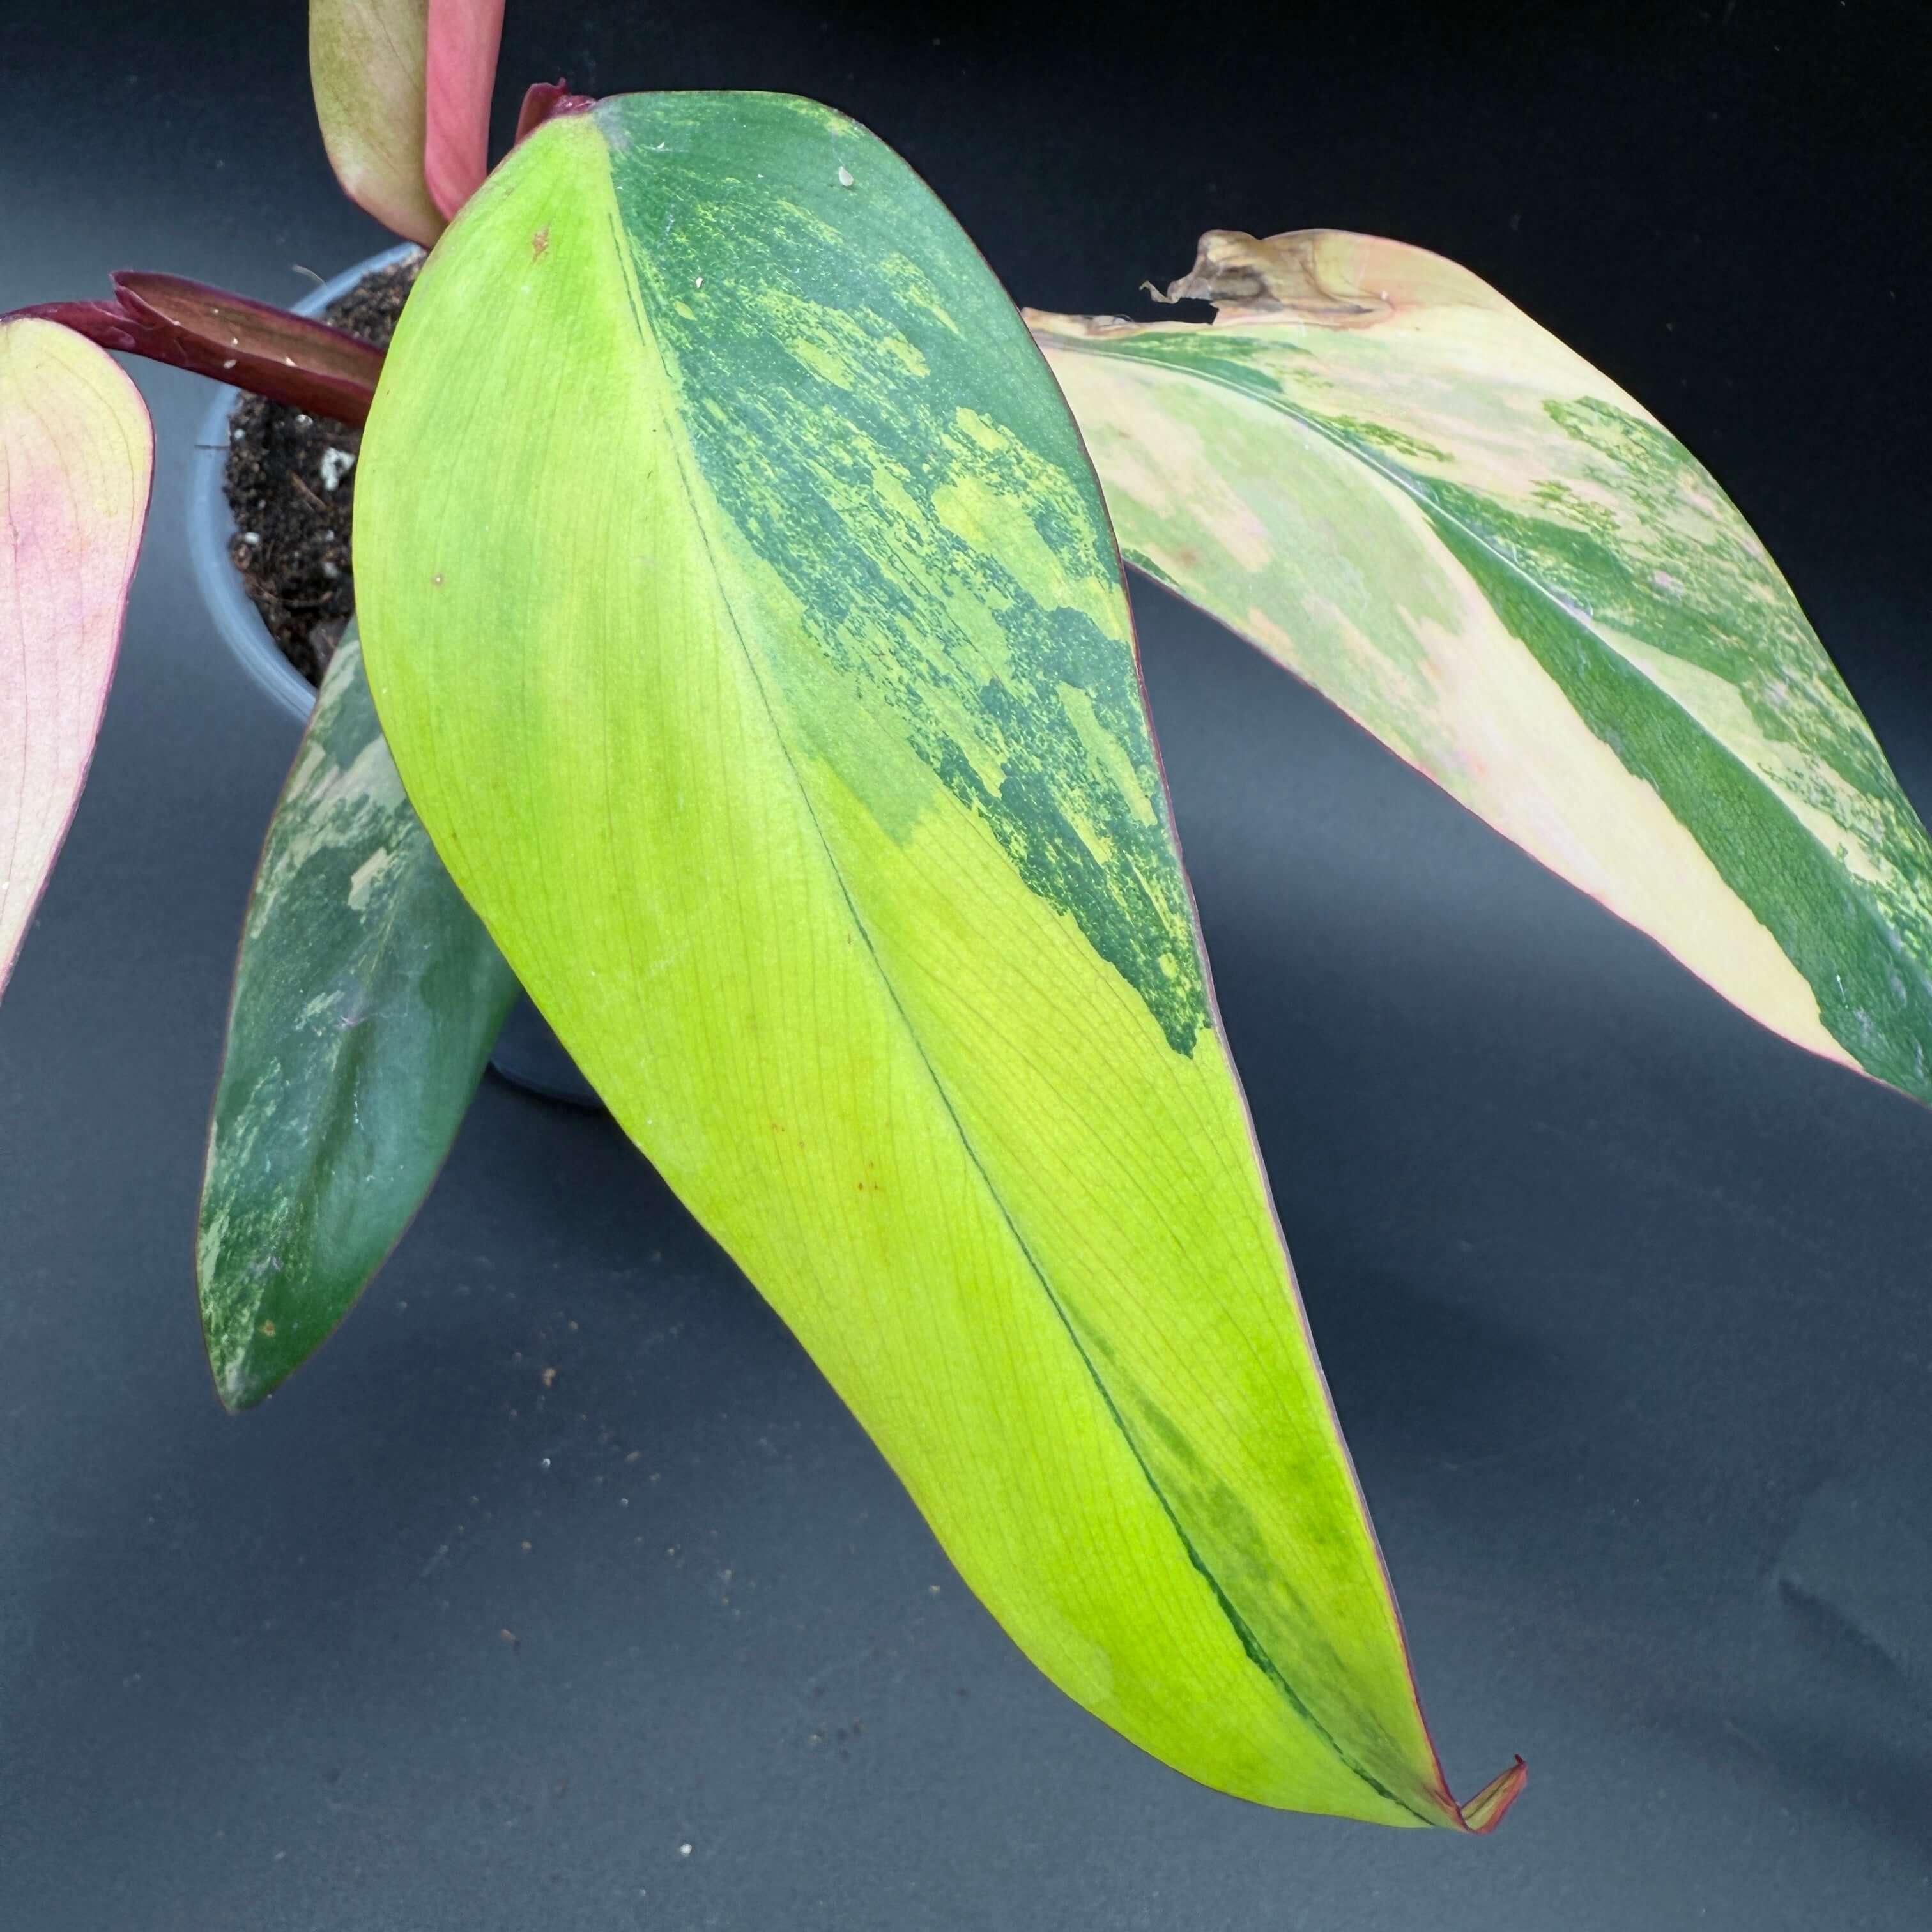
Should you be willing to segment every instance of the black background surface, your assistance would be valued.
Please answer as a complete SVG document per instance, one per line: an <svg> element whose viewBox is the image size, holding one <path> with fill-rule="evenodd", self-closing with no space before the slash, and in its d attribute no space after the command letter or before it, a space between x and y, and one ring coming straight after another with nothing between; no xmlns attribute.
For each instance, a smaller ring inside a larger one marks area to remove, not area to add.
<svg viewBox="0 0 1932 1932"><path fill-rule="evenodd" d="M233 946L255 851L294 741L215 642L185 570L180 485L205 389L142 364L161 439L155 512L94 779L0 1018L0 1924L38 1928L1920 1928L1932 1922L1932 1448L1928 1444L1932 1114L1780 1044L1483 828L1252 652L1139 586L1146 670L1224 1006L1328 1370L1383 1536L1453 1784L1466 1793L1522 1750L1532 1784L1498 1836L1478 1844L1268 1813L1200 1790L1133 1750L1036 1677L962 1588L876 1454L775 1318L610 1126L488 1082L436 1194L343 1334L262 1412L225 1419L208 1387L191 1297L194 1204ZM1932 628L1925 615L1929 28L1916 4L1290 10L982 6L512 4L500 104L561 70L580 88L771 86L825 98L898 146L952 206L1018 299L1112 311L1186 266L1200 228L1342 226L1394 234L1467 262L1652 406L1715 470L1778 555L1922 808L1932 805ZM0 2L0 307L100 290L112 266L161 267L287 301L383 239L332 188L308 107L301 8Z"/></svg>

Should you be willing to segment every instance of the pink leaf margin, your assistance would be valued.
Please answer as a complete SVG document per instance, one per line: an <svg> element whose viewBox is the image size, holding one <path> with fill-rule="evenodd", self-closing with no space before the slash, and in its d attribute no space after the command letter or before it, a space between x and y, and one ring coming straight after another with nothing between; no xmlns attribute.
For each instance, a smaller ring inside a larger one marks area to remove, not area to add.
<svg viewBox="0 0 1932 1932"><path fill-rule="evenodd" d="M58 324L35 316L0 320L0 991L4 989L81 795L116 668L127 601L150 498L154 444L148 413L136 386L106 352Z"/></svg>

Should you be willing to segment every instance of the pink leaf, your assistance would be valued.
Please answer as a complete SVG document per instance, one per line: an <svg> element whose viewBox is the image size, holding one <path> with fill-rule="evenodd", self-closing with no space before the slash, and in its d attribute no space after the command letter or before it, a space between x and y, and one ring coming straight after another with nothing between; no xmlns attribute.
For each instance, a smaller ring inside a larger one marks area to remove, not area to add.
<svg viewBox="0 0 1932 1932"><path fill-rule="evenodd" d="M138 390L108 355L69 330L34 316L0 320L0 988L3 988L70 822L86 774L115 667L128 590L147 510L152 466L152 429Z"/></svg>
<svg viewBox="0 0 1932 1932"><path fill-rule="evenodd" d="M426 116L423 172L431 197L446 218L452 218L484 180L488 168L488 121L502 21L503 0L429 0L425 83Z"/></svg>

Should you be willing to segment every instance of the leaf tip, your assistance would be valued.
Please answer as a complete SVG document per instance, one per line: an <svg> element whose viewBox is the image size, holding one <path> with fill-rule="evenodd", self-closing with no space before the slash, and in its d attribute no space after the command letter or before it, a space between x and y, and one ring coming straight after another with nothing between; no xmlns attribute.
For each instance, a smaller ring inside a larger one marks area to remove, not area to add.
<svg viewBox="0 0 1932 1932"><path fill-rule="evenodd" d="M1510 1767L1494 1779L1460 1809L1463 1828L1472 1835L1487 1835L1496 1828L1526 1786L1528 1773L1526 1761L1518 1754Z"/></svg>

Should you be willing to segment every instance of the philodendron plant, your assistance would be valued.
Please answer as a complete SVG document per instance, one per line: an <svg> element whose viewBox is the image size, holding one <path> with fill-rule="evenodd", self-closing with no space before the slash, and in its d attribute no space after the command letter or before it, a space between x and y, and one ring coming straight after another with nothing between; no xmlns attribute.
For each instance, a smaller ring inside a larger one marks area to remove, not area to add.
<svg viewBox="0 0 1932 1932"><path fill-rule="evenodd" d="M218 1388L235 1408L266 1395L340 1321L432 1183L518 984L527 988L626 1130L782 1314L892 1462L964 1576L1039 1667L1089 1710L1191 1777L1254 1801L1390 1823L1488 1830L1522 1786L1520 1761L1466 1804L1450 1797L1418 1704L1391 1592L1312 1350L1213 994L1139 679L1121 559L1224 620L1484 818L1780 1034L1923 1100L1932 1097L1932 849L1864 721L1764 550L1707 473L1646 411L1471 274L1413 248L1344 234L1212 235L1168 296L1217 304L1211 325L1018 312L944 207L890 148L830 108L772 94L530 94L514 150L485 178L484 138L500 8L458 0L314 0L314 75L328 150L347 189L430 254L386 356L298 319L164 277L122 277L113 303L59 304L0 325L0 961L10 964L79 788L111 670L148 490L151 433L134 388L98 344L158 356L365 427L353 526L357 608L274 816L246 920L208 1151L198 1256L201 1309Z"/></svg>

